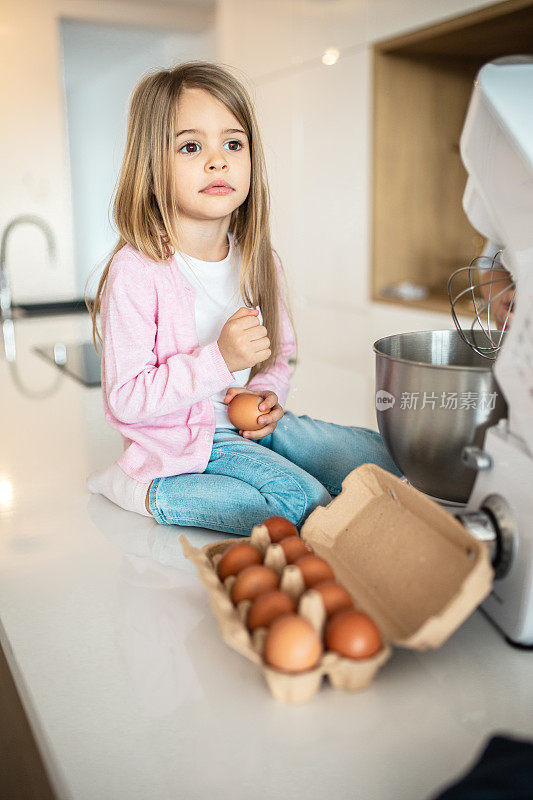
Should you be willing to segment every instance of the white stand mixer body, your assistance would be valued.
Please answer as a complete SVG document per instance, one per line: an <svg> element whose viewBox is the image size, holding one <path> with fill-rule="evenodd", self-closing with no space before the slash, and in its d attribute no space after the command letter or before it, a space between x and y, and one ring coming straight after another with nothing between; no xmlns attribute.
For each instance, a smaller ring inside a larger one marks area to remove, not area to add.
<svg viewBox="0 0 533 800"><path fill-rule="evenodd" d="M533 135L533 56L510 56L485 65L478 73L461 138L461 157L469 175L463 203L466 214L475 228L504 247L504 262L516 282L517 294L513 321L495 365L494 372L509 407L509 419L487 430L483 451L491 457L492 466L478 473L466 510L476 513L489 495L497 495L505 501L514 520L515 533L509 568L502 578L495 580L493 591L482 607L511 641L525 645L533 645Z"/></svg>
<svg viewBox="0 0 533 800"><path fill-rule="evenodd" d="M499 424L487 431L483 451L491 457L492 466L478 473L470 498L465 511L479 511L488 496L496 494L504 498L510 509L515 529L510 566L506 574L500 579L494 581L492 592L482 606L484 610L510 641L516 644L533 646L533 461L522 441L509 432L508 420L501 420Z"/></svg>

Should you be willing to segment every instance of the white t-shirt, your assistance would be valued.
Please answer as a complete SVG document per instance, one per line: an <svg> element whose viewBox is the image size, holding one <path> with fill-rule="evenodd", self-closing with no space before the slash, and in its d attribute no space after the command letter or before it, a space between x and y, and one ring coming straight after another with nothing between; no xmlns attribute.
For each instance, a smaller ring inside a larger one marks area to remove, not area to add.
<svg viewBox="0 0 533 800"><path fill-rule="evenodd" d="M195 319L199 346L203 346L217 339L226 320L245 304L239 292L239 283L241 263L240 250L234 243L233 233L227 232L230 245L228 255L221 261L208 263L181 252L174 253L174 259L184 277L196 291L195 302ZM227 390L223 390L211 396L214 407L216 428L235 428L230 421L227 412L227 404L223 402ZM235 378L233 386L245 387L252 368L234 372ZM262 317L260 309L258 319L262 325Z"/></svg>

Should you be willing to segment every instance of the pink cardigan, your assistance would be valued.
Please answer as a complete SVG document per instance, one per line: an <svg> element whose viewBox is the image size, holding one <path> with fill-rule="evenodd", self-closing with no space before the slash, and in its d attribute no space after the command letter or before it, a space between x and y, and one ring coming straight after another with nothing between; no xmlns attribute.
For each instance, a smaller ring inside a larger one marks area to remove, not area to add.
<svg viewBox="0 0 533 800"><path fill-rule="evenodd" d="M116 463L131 477L142 482L170 475L204 472L210 457L215 426L214 408L209 396L234 385L235 377L224 361L216 340L202 347L198 346L194 312L195 289L186 281L173 258L165 263L154 262L129 245L125 245L112 259L100 312L103 346L101 369L104 411L107 422L123 434L124 452ZM257 391L269 389L276 393L282 406L286 403L292 371L287 360L295 351L295 339L284 304L280 302L281 322L281 356L270 371L256 374L246 387ZM274 253L277 270L281 273L280 261Z"/></svg>

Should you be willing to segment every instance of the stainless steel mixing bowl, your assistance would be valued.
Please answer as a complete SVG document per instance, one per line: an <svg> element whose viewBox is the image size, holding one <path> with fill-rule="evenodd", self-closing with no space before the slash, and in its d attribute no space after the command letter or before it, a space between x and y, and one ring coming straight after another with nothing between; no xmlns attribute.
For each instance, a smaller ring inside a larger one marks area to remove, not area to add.
<svg viewBox="0 0 533 800"><path fill-rule="evenodd" d="M435 498L457 503L467 503L476 475L475 469L467 468L460 457L464 446L472 445L482 446L486 430L507 414L507 405L493 374L493 362L475 353L462 339L457 330L433 330L398 334L379 339L373 346L376 357L376 411L379 430L392 458L408 480L417 488ZM484 334L479 330L479 344L485 344Z"/></svg>

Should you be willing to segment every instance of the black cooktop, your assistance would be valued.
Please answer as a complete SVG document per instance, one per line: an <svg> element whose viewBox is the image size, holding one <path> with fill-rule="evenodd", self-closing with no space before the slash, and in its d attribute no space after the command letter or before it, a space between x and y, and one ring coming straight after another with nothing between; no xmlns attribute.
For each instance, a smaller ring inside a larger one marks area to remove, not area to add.
<svg viewBox="0 0 533 800"><path fill-rule="evenodd" d="M58 368L78 381L85 386L99 386L101 382L101 358L96 352L92 342L70 343L55 342L57 343L33 348L34 351Z"/></svg>

